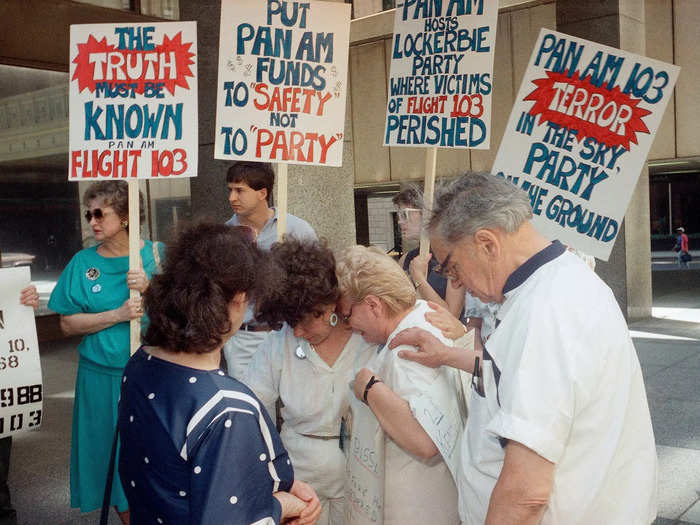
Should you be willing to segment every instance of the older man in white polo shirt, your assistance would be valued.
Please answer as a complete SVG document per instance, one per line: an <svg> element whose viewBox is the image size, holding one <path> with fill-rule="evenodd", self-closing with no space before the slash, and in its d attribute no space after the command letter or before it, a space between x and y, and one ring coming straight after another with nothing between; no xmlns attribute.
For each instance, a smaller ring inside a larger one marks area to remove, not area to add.
<svg viewBox="0 0 700 525"><path fill-rule="evenodd" d="M451 365L473 373L470 413L461 446L462 463L458 481L461 520L467 524L647 525L656 517L656 484L657 462L653 434L640 365L624 319L609 287L577 257L558 242L548 242L528 221L532 217L526 193L503 180L487 174L468 174L438 190L430 226L432 247L445 274L483 301L501 303L497 316L497 327L480 354L446 347L428 333L415 330L398 335L392 346L409 343L420 347L420 352L403 356L430 366Z"/></svg>

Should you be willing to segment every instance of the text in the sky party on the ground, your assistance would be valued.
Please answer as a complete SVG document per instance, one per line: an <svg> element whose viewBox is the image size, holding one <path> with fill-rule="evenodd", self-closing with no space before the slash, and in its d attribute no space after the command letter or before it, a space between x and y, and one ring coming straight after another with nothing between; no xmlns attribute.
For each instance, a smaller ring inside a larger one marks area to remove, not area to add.
<svg viewBox="0 0 700 525"><path fill-rule="evenodd" d="M505 131L492 171L508 179L528 193L536 227L549 238L558 239L575 248L604 260L608 259L631 197L679 73L676 66L542 28L534 49Z"/></svg>

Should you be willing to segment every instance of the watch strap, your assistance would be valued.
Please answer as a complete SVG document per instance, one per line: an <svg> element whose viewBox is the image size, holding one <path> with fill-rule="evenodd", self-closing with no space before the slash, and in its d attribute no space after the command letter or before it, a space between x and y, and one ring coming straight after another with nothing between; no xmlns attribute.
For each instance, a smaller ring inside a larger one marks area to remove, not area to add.
<svg viewBox="0 0 700 525"><path fill-rule="evenodd" d="M372 375L365 387L363 395L363 403L368 404L367 398L369 390L371 389L373 385L377 383L382 382L382 380L373 375Z"/></svg>

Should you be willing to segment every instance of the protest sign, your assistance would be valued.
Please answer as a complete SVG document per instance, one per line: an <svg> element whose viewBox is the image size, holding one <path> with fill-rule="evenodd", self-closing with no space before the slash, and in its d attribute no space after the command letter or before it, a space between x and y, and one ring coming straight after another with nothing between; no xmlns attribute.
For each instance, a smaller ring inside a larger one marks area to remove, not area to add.
<svg viewBox="0 0 700 525"><path fill-rule="evenodd" d="M266 161L279 163L342 166L342 161L348 60L350 4L316 1L299 2L276 0L222 0L215 138L215 159Z"/></svg>
<svg viewBox="0 0 700 525"><path fill-rule="evenodd" d="M42 419L42 379L38 343L33 308L19 304L21 290L30 284L30 272L28 267L0 269L0 438L8 436L24 430L38 429Z"/></svg>
<svg viewBox="0 0 700 525"><path fill-rule="evenodd" d="M347 525L382 525L384 516L384 495L385 435L374 414L369 407L352 395L349 400L350 404L349 411L352 417L350 441L347 452L347 481L345 487L345 521Z"/></svg>
<svg viewBox="0 0 700 525"><path fill-rule="evenodd" d="M449 370L447 373L453 381L448 383L436 381L424 394L411 400L410 405L412 413L436 446L456 482L459 465L459 451L458 443L461 437L465 422L462 418L455 390L458 374Z"/></svg>
<svg viewBox="0 0 700 525"><path fill-rule="evenodd" d="M406 0L396 8L391 53L391 62L384 146L419 146L488 149L490 142L491 102L494 52L498 11L498 2L489 0Z"/></svg>
<svg viewBox="0 0 700 525"><path fill-rule="evenodd" d="M69 181L93 181L103 179L126 179L129 183L129 224L140 224L138 179L164 180L196 176L198 159L198 123L196 22L166 22L159 23L104 24L72 25L70 31L69 163ZM133 227L129 232L129 270L139 269L140 230ZM140 324L136 318L130 321L131 354L135 352L140 342ZM135 290L130 290L130 298L138 298L140 294Z"/></svg>
<svg viewBox="0 0 700 525"><path fill-rule="evenodd" d="M70 80L69 121L70 163L68 177L70 181L91 181L103 179L143 179L192 177L196 175L198 146L196 56L196 22L168 22L160 23L72 25L70 29Z"/></svg>
<svg viewBox="0 0 700 525"><path fill-rule="evenodd" d="M532 54L493 167L493 172L505 177L528 193L533 211L535 227L543 234L603 260L608 259L642 168L681 69L676 66L542 28Z"/></svg>

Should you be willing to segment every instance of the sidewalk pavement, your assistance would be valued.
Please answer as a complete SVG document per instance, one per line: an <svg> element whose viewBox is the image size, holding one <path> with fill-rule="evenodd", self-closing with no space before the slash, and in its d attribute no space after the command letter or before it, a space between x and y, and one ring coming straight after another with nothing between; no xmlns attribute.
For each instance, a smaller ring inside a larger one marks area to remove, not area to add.
<svg viewBox="0 0 700 525"><path fill-rule="evenodd" d="M654 273L654 301L653 318L632 323L630 327L644 375L659 457L659 517L653 525L677 525L700 524L700 380L700 271L665 271ZM73 391L77 365L77 339L41 343L40 348L44 378L44 421L40 431L21 434L14 438L9 482L20 525L71 524L93 524L98 521L99 511L81 515L77 510L69 508L69 460ZM109 524L118 524L116 514L111 510Z"/></svg>

